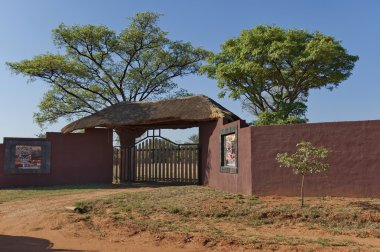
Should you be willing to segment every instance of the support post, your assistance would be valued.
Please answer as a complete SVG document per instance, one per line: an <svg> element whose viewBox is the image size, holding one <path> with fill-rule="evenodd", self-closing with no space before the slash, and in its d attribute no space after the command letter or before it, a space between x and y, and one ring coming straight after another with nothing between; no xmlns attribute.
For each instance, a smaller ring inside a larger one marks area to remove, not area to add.
<svg viewBox="0 0 380 252"><path fill-rule="evenodd" d="M133 160L132 155L133 155L132 151L132 147L134 147L136 138L142 135L145 131L146 130L115 130L119 137L120 143L120 147L122 152L120 175L119 173L120 181L121 183L125 182L129 182L133 181L133 177L132 176L134 167L133 166L132 162Z"/></svg>

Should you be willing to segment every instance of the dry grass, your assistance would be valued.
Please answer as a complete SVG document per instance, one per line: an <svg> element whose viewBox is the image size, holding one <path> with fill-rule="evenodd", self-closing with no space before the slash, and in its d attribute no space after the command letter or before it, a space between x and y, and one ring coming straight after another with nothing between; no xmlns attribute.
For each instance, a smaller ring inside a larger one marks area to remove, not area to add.
<svg viewBox="0 0 380 252"><path fill-rule="evenodd" d="M127 193L98 200L77 202L77 206L84 210L84 214L71 216L78 221L85 220L86 226L95 230L100 229L104 222L111 222L114 228L123 230L131 235L146 231L163 236L173 234L184 234L183 242L189 242L195 239L199 240L204 246L213 247L223 244L238 246L251 246L257 248L282 246L300 248L310 251L320 248L331 248L338 247L349 250L358 248L371 250L375 247L370 244L362 244L360 239L369 238L380 239L380 200L376 199L318 198L307 199L307 205L301 209L298 198L265 197L261 198L227 193L205 187L193 186L183 186L181 187L165 187L147 192L141 192Z"/></svg>
<svg viewBox="0 0 380 252"><path fill-rule="evenodd" d="M63 195L74 194L82 192L88 192L98 190L121 188L126 187L124 186L114 185L110 184L90 184L88 185L73 185L61 186L39 187L18 188L8 189L0 189L0 203L18 200L22 200L36 198L52 196L58 196Z"/></svg>

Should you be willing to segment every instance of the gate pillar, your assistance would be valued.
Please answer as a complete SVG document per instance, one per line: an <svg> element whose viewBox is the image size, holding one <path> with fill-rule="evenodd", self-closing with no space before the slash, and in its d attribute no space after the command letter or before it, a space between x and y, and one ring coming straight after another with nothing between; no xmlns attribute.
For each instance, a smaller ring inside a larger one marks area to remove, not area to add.
<svg viewBox="0 0 380 252"><path fill-rule="evenodd" d="M146 130L126 130L122 129L124 130L115 130L119 137L120 142L121 154L121 162L119 178L120 178L120 182L127 182L132 181L132 156L131 147L135 145L136 138L140 137L145 131Z"/></svg>

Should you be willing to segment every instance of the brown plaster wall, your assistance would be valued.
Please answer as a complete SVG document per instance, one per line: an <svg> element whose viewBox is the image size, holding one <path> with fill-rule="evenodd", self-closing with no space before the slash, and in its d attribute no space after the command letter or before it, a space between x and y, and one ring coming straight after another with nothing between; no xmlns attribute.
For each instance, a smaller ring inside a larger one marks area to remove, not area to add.
<svg viewBox="0 0 380 252"><path fill-rule="evenodd" d="M89 129L84 133L73 133L69 134L53 133L47 133L46 141L51 141L51 174L4 174L4 145L0 144L0 187L39 186L75 184L104 183L112 183L112 177L113 154L112 143L112 131L103 129ZM24 139L27 140L37 140L35 139Z"/></svg>
<svg viewBox="0 0 380 252"><path fill-rule="evenodd" d="M252 190L251 160L250 157L251 151L250 147L251 137L251 132L249 128L240 128L244 122L238 121L227 124L224 124L222 118L217 121L200 124L199 130L200 142L202 150L202 160L203 184L231 192L247 194L251 194ZM221 129L230 127L236 125L238 128L238 166L239 170L238 174L220 173L220 152L219 150L220 146L219 142L220 132Z"/></svg>
<svg viewBox="0 0 380 252"><path fill-rule="evenodd" d="M250 127L242 127L245 123L239 121L227 124L221 121L205 123L200 126L200 141L202 149L203 184L230 192L247 194L268 195L299 196L301 177L293 174L291 169L285 168L280 168L274 157L280 152L293 152L297 143L303 140L309 141L316 145L325 146L331 151L329 159L330 169L327 173L315 175L308 175L305 180L305 196L336 196L359 197L380 197L380 121L339 122L335 123L313 123L309 124ZM220 173L220 147L219 143L220 129L238 124L238 158L239 174Z"/></svg>
<svg viewBox="0 0 380 252"><path fill-rule="evenodd" d="M300 177L292 173L291 169L280 168L275 160L276 153L295 151L295 145L302 140L310 141L316 145L323 145L331 150L329 172L325 174L307 176L305 183L305 196L312 196L380 197L380 121L345 122L253 127L247 127L242 120L226 124L222 119L200 124L199 131L201 149L202 175L202 183L209 186L236 193L263 195L276 195L299 196ZM0 187L33 186L98 183L112 183L112 131L101 129L91 129L82 134L47 133L46 141L51 141L52 145L51 162L51 174L4 174L4 145L0 144ZM220 173L220 146L219 142L220 130L235 125L238 129L238 174Z"/></svg>
<svg viewBox="0 0 380 252"><path fill-rule="evenodd" d="M0 170L1 168L0 177L0 188L1 186L1 178L4 171L3 172L4 167L3 169L4 165L4 145L2 144L0 144Z"/></svg>
<svg viewBox="0 0 380 252"><path fill-rule="evenodd" d="M380 121L361 121L359 122L315 123L310 124L251 127L252 135L252 190L255 195L283 195L294 196L299 195L301 177L293 174L290 168L280 168L274 158L278 152L287 152L295 150L295 145L302 140L309 141L316 145L326 146L331 152L329 160L330 168L329 173L317 175L310 175L305 178L305 196L328 196L369 197L380 197Z"/></svg>

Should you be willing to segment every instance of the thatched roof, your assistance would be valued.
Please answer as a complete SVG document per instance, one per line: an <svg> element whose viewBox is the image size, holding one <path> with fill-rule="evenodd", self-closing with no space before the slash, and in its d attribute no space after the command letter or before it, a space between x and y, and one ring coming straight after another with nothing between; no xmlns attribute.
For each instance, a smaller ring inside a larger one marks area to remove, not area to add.
<svg viewBox="0 0 380 252"><path fill-rule="evenodd" d="M123 102L104 109L92 115L82 118L67 125L60 131L67 133L80 129L99 127L104 127L116 129L131 128L184 128L194 126L198 123L214 120L221 118L225 118L229 121L234 121L240 119L239 117L223 107L212 99L204 95L197 95L181 98L168 100L135 102Z"/></svg>

